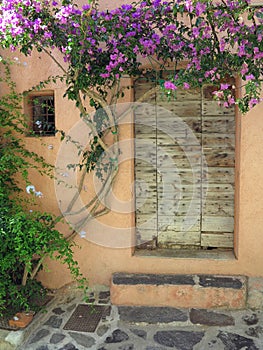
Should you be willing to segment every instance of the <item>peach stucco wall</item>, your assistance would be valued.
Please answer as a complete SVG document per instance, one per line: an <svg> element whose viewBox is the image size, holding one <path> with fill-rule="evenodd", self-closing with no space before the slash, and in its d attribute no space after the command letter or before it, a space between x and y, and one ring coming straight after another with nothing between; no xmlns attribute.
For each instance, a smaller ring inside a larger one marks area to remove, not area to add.
<svg viewBox="0 0 263 350"><path fill-rule="evenodd" d="M80 246L75 248L75 257L78 261L83 274L88 277L90 284L102 284L109 285L112 273L120 271L129 272L190 274L210 273L215 274L232 274L254 276L263 276L263 139L263 106L262 102L245 116L238 116L238 130L236 157L237 161L236 198L236 219L235 248L236 258L224 259L197 259L169 257L142 257L133 255L132 243L134 235L134 213L109 213L99 221L105 225L96 230L96 226L90 229L87 238L76 237L75 242ZM23 91L31 87L52 74L57 74L57 67L43 54L35 53L29 58L22 57L18 53L14 53L12 58L17 57L18 64L12 68L12 73L16 80L19 91ZM48 88L54 90L55 96L57 122L56 127L68 132L79 120L78 112L72 103L63 98L64 86L59 82L58 84L49 84ZM132 201L133 165L132 155L122 162L114 190L115 196L119 199L126 202ZM44 196L40 202L40 206L59 215L59 210L55 193L55 180L42 179L37 173L32 174L31 178L38 191L43 192ZM55 164L60 145L60 136L54 136L41 139L26 138L26 142L30 148L40 152L48 162ZM70 281L70 276L65 267L56 262L48 261L49 272L41 272L40 277L45 285L52 288L58 288ZM132 138L132 127L128 124L122 126L120 131L121 139ZM104 7L115 7L116 1L103 1ZM131 92L126 95L126 101L132 101ZM69 233L65 228L65 234Z"/></svg>

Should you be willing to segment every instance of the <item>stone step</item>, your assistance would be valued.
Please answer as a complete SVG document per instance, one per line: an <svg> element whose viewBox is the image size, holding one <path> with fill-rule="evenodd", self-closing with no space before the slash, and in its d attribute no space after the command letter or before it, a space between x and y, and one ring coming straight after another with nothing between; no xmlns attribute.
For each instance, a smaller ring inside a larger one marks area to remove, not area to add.
<svg viewBox="0 0 263 350"><path fill-rule="evenodd" d="M161 307L139 306L118 306L118 312L120 321L131 323L141 323L156 324L158 323L163 324L167 324L171 323L183 326L188 325L221 326L235 326L235 321L233 315L232 316L233 311L212 310L198 309L190 308L192 309L182 309L171 307ZM259 320L255 318L255 323Z"/></svg>
<svg viewBox="0 0 263 350"><path fill-rule="evenodd" d="M164 307L187 308L210 309L214 308L229 309L242 309L246 306L247 288L247 278L242 276L197 275L136 274L124 273L115 273L112 277L110 292L112 304L122 306L151 306Z"/></svg>

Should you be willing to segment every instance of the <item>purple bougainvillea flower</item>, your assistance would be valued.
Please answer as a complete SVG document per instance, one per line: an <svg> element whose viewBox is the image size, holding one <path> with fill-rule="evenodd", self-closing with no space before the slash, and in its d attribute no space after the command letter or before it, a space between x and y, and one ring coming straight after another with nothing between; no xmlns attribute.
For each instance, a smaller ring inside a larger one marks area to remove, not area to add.
<svg viewBox="0 0 263 350"><path fill-rule="evenodd" d="M256 79L255 78L253 74L248 74L250 75L246 75L246 77L245 77L247 81L252 80Z"/></svg>
<svg viewBox="0 0 263 350"><path fill-rule="evenodd" d="M220 90L227 90L229 88L229 84L221 84L220 86Z"/></svg>
<svg viewBox="0 0 263 350"><path fill-rule="evenodd" d="M176 85L175 85L170 81L166 81L164 84L165 89L172 90L176 90L177 89Z"/></svg>

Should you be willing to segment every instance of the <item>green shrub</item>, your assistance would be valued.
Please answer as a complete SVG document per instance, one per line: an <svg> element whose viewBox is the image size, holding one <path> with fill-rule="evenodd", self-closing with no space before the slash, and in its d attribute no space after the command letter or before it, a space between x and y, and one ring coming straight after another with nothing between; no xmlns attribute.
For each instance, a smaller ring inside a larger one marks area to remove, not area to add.
<svg viewBox="0 0 263 350"><path fill-rule="evenodd" d="M58 260L67 265L72 275L79 283L79 287L86 289L86 280L79 271L79 267L73 256L73 250L74 242L65 238L56 228L59 219L51 214L32 210L32 201L25 200L24 194L26 190L34 196L34 191L29 191L32 186L28 186L28 169L37 169L43 176L51 173L52 167L48 164L36 153L28 151L24 145L22 135L25 131L27 126L21 113L21 96L15 92L15 84L12 82L8 63L2 60L0 68L0 82L4 83L6 94L0 98L0 243L0 315L36 308L40 299L45 295L45 288L35 278L38 272L42 268L44 259L48 257Z"/></svg>

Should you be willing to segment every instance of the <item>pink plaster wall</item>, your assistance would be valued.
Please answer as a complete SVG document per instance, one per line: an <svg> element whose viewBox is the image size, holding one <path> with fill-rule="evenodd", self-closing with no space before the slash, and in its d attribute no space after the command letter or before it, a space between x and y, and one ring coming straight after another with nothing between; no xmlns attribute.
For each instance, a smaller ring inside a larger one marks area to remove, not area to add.
<svg viewBox="0 0 263 350"><path fill-rule="evenodd" d="M80 246L75 248L75 256L78 261L84 275L88 277L90 284L100 284L109 285L112 273L120 271L131 272L160 273L189 274L201 273L210 274L231 274L254 276L263 276L263 166L263 104L261 103L246 115L238 117L238 124L240 128L237 145L237 199L235 245L236 259L225 260L140 257L133 255L133 249L127 246L134 238L134 230L129 228L134 225L134 213L110 213L99 220L106 225L102 230L91 229L88 235L88 239L77 237L75 242ZM19 91L23 91L38 83L38 81L52 74L56 74L56 66L43 54L35 53L29 58L25 58L16 53L12 57L18 57L20 63L12 68L13 75L16 79ZM64 88L61 83L52 84L48 88L54 90L55 94L57 122L57 128L67 131L79 120L78 112L72 103L63 98ZM132 200L133 166L132 157L122 163L115 187L115 195L124 201ZM45 194L40 206L59 215L54 181L41 178L38 174L32 173L32 183L37 184L37 189ZM47 261L50 272L41 272L39 276L47 287L58 288L70 281L70 276L65 267L56 262ZM40 152L49 162L55 163L57 152L60 146L60 140L58 136L43 138L44 144L38 139L26 138L26 142L30 148ZM132 138L132 128L128 124L121 127L121 139ZM98 244L95 242L105 242L109 243L117 237L117 242L126 247L122 248L110 247L111 244ZM103 6L113 8L118 1L103 1ZM132 102L132 97L128 94L125 99ZM127 229L120 233L115 227ZM51 144L54 149L49 149ZM124 1L119 0L118 4ZM109 230L104 228L109 226ZM65 234L69 233L65 229Z"/></svg>

